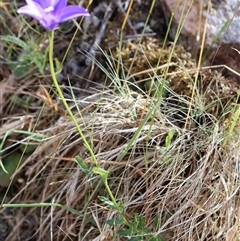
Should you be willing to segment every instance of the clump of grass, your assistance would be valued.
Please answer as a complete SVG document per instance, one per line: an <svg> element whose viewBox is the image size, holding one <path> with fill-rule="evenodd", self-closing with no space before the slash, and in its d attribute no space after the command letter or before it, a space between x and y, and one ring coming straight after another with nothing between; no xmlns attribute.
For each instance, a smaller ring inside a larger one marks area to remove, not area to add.
<svg viewBox="0 0 240 241"><path fill-rule="evenodd" d="M133 93L127 98L110 92L87 108L81 117L76 118L86 137L92 143L92 147L101 168L109 172L106 180L124 216L129 221L129 226L125 226L124 220L118 214L119 210L113 205L103 184L100 177L94 173L94 165L88 155L81 139L78 138L77 131L69 118L62 117L57 125L50 128L52 138L46 143L41 144L35 151L34 155L38 162L31 161L32 156L25 162L32 167L28 171L28 184L19 195L28 200L34 199L38 202L48 202L54 197L56 203L65 203L81 212L80 216L61 210L54 210L52 219L47 218L42 221L45 228L37 236L48 237L48 225L56 226L60 216L65 215L66 222L60 223L60 229L54 228L55 235L66 236L61 230L66 230L66 223L74 219L75 225L71 226L71 232L89 239L105 236L116 237L120 236L140 238L149 237L160 237L164 240L169 240L173 238L186 240L190 237L205 235L198 230L204 230L210 238L220 234L225 230L231 230L231 235L236 235L236 218L229 209L237 210L238 188L236 165L236 157L229 155L228 150L220 145L224 134L221 124L213 117L208 126L204 124L194 128L183 130L158 108L153 116L153 122L149 121L142 127L137 137L120 162L116 161L125 150L129 142L138 129L138 119L142 111L146 109L145 104L146 99ZM80 170L74 159L79 155L85 166L85 172ZM222 223L221 227L217 226L212 230L212 222ZM45 207L41 211L47 215L51 210ZM43 185L45 194L36 197L36 193L41 193ZM224 222L226 217L231 222ZM46 129L45 136L50 131ZM34 208L32 212L38 212Z"/></svg>

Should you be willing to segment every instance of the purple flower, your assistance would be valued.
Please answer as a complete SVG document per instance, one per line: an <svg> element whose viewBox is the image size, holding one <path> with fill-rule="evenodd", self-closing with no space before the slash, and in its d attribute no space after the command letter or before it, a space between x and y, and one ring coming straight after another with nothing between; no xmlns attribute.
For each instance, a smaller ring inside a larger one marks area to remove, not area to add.
<svg viewBox="0 0 240 241"><path fill-rule="evenodd" d="M24 7L19 8L17 12L20 13L30 16L38 20L42 26L46 28L48 30L52 30L56 28L61 23L79 16L89 16L89 14L87 10L83 8L76 5L73 5L67 6L67 0L26 0L27 4L28 5L22 6Z"/></svg>

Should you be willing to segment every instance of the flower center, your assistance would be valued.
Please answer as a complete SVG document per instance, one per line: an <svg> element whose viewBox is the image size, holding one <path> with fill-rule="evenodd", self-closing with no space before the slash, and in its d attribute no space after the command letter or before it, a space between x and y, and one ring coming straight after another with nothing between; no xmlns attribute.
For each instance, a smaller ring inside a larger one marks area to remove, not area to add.
<svg viewBox="0 0 240 241"><path fill-rule="evenodd" d="M54 7L53 6L49 6L49 7L44 9L44 12L48 13L53 11L54 9Z"/></svg>

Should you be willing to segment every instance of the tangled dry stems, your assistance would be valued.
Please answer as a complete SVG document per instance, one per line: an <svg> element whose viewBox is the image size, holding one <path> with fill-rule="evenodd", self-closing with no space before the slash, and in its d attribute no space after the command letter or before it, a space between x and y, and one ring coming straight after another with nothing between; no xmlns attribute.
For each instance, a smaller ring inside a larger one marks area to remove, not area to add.
<svg viewBox="0 0 240 241"><path fill-rule="evenodd" d="M173 123L163 112L160 107L141 130L140 134L121 162L115 162L139 127L139 117L143 111L149 111L155 100L151 100L146 110L146 98L133 92L126 99L112 92L107 92L101 97L97 94L98 100L87 105L82 113L82 117L76 117L102 168L110 170L109 185L117 200L123 200L126 218L131 221L135 213L141 214L144 218L146 227L150 228L154 235L163 237L168 240L237 240L239 233L239 178L236 167L238 159L237 151L231 152L228 146L221 145L224 135L223 124L213 118L209 125L200 125L196 128L183 129ZM24 203L35 202L54 202L69 206L81 212L80 217L59 208L47 208L15 209L18 225L13 224L13 231L6 240L10 240L14 237L21 236L21 228L30 223L34 224L30 233L34 236L34 240L49 240L51 231L55 240L68 240L68 235L77 241L79 236L83 240L113 240L113 230L106 224L106 220L118 217L116 210L112 210L99 201L98 195L108 196L99 176L86 176L74 161L74 157L80 155L90 168L94 166L84 145L71 121L68 117L61 117L55 125L43 131L50 139L38 146L34 152L24 163L21 169L26 173L27 181L17 196L11 201ZM170 129L175 131L174 137L170 146L166 147L165 141ZM160 219L162 224L158 229L154 229L153 222L156 217ZM81 103L90 101L86 98ZM234 143L240 143L237 138Z"/></svg>

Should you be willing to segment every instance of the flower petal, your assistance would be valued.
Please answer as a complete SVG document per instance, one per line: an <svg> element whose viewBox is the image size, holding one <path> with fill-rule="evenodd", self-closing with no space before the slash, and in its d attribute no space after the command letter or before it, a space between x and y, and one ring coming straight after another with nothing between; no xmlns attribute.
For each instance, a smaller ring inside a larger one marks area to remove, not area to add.
<svg viewBox="0 0 240 241"><path fill-rule="evenodd" d="M42 26L48 30L51 30L49 31L53 30L58 27L59 23L59 21L58 20L54 18L54 16L50 14L45 14L49 16L45 16L39 21Z"/></svg>
<svg viewBox="0 0 240 241"><path fill-rule="evenodd" d="M44 13L42 8L39 4L34 2L35 1L26 0L28 1L26 1L28 5L26 5L18 9L17 12L23 14L30 16L38 20L40 20L43 16Z"/></svg>
<svg viewBox="0 0 240 241"><path fill-rule="evenodd" d="M83 8L76 5L65 6L67 5L67 0L26 0L27 4L28 5L22 6L24 7L19 8L17 12L20 13L25 14L34 18L38 20L43 27L49 30L53 30L54 29L61 23L79 16L88 16L90 15L87 10Z"/></svg>
<svg viewBox="0 0 240 241"><path fill-rule="evenodd" d="M56 7L58 5L63 6L61 7L65 7L67 4L67 0L48 0L49 3L50 1L50 5Z"/></svg>
<svg viewBox="0 0 240 241"><path fill-rule="evenodd" d="M28 2L34 2L39 4L43 9L43 10L48 8L51 7L52 7L58 11L62 8L66 7L67 3L67 0L47 0L49 1L43 0L27 0L25 1L29 4Z"/></svg>
<svg viewBox="0 0 240 241"><path fill-rule="evenodd" d="M32 2L36 3L40 6L41 6L43 10L48 7L49 7L49 3L48 5L47 1L41 0L26 0L26 1L29 6L31 1Z"/></svg>
<svg viewBox="0 0 240 241"><path fill-rule="evenodd" d="M68 6L62 9L60 13L59 12L59 16L60 22L64 22L68 20L72 19L76 17L83 16L88 16L90 15L87 10L81 7L74 5L70 6Z"/></svg>
<svg viewBox="0 0 240 241"><path fill-rule="evenodd" d="M54 5L54 11L55 13L59 12L67 6L67 0L52 0L50 1L52 5L53 7Z"/></svg>

